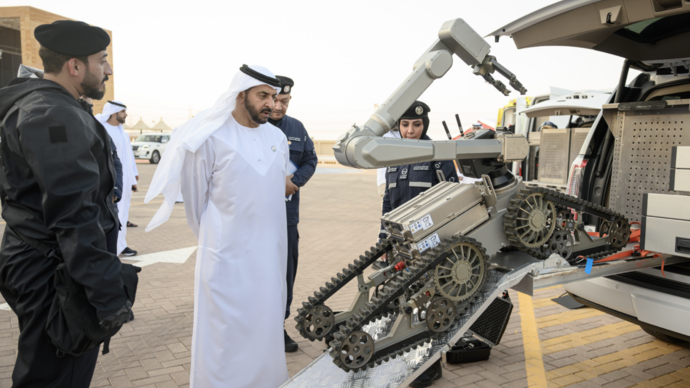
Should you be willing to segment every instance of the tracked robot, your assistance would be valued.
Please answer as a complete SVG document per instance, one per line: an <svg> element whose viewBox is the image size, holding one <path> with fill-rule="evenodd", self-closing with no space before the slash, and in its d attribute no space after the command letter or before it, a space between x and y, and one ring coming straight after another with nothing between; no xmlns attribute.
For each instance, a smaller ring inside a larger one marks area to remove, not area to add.
<svg viewBox="0 0 690 388"><path fill-rule="evenodd" d="M522 135L484 130L476 131L457 141L423 141L382 137L413 102L437 79L443 77L453 64L453 53L504 95L511 93L503 83L492 76L495 71L505 77L512 88L525 95L526 90L513 74L489 54L490 46L462 18L443 23L436 41L416 62L413 71L362 127L354 126L340 137L333 148L337 159L342 165L367 169L436 160L457 160L462 174L482 180L473 184L442 182L381 218L388 236L336 274L303 303L295 318L300 335L310 340L327 341L334 364L345 371L361 371L375 366L439 338L470 310L495 266L491 258L501 250L521 250L541 260L558 255L567 263L576 264L582 257L595 258L607 256L620 250L628 241L630 230L629 221L620 214L583 200L544 188L527 188L520 177L513 176L506 164L526 158L529 145ZM329 300L347 284L357 281L358 291L347 310L338 312L329 307ZM387 316L395 321L386 336L375 339L362 327ZM591 237L585 230L581 215L585 213L602 219L601 237ZM365 277L364 270L387 253L387 266Z"/></svg>

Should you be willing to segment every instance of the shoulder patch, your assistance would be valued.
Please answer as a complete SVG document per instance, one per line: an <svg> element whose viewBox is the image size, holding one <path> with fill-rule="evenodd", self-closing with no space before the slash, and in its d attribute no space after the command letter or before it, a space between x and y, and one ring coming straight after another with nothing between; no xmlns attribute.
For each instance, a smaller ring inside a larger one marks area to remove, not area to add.
<svg viewBox="0 0 690 388"><path fill-rule="evenodd" d="M413 169L413 171L427 171L429 170L429 166L427 165L423 166L415 166Z"/></svg>
<svg viewBox="0 0 690 388"><path fill-rule="evenodd" d="M49 132L50 143L54 143L67 142L67 139L66 130L65 126L53 126L48 128Z"/></svg>

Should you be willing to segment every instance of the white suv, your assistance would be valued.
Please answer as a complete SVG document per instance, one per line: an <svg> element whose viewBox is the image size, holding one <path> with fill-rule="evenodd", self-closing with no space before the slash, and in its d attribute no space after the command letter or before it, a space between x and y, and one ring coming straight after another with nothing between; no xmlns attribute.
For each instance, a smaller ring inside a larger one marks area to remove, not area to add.
<svg viewBox="0 0 690 388"><path fill-rule="evenodd" d="M147 159L152 164L158 164L170 138L170 134L141 134L135 141L131 143L135 159Z"/></svg>
<svg viewBox="0 0 690 388"><path fill-rule="evenodd" d="M541 46L566 46L591 49L625 58L617 87L594 121L580 150L571 165L566 193L622 213L631 221L640 221L645 226L646 193L669 193L671 189L669 160L673 160L673 146L687 146L688 118L690 99L690 0L628 0L622 1L568 0L553 4L509 24L491 34L496 37L511 36L518 48ZM690 260L685 263L624 273L566 284L565 288L578 302L639 325L650 334L664 341L690 341ZM590 228L606 233L605 224L595 216L584 215L583 220ZM627 80L630 67L642 71L631 82ZM688 231L680 228L664 232L677 236ZM675 253L684 258L683 247L676 242ZM645 243L645 229L643 225L640 240ZM658 137L666 136L666 144Z"/></svg>

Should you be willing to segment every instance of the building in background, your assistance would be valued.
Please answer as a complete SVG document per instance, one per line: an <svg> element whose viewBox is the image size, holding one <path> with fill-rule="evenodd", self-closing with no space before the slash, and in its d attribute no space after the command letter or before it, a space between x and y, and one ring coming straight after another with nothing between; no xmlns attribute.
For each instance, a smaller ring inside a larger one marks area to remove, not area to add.
<svg viewBox="0 0 690 388"><path fill-rule="evenodd" d="M36 68L43 69L42 63L38 53L40 45L34 38L34 29L41 24L48 24L58 20L71 20L70 18L48 12L30 6L21 6L19 7L0 7L0 87L4 87L17 76L17 71L20 64ZM106 83L106 93L103 99L99 101L94 101L93 113L100 113L107 100L114 100L114 75ZM111 43L107 49L109 61L114 70L112 31L105 30L111 36Z"/></svg>

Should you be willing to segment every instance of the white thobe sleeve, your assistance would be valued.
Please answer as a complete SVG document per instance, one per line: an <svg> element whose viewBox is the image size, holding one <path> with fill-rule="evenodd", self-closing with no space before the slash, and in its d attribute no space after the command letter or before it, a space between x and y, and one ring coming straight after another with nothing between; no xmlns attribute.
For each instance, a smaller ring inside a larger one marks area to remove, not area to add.
<svg viewBox="0 0 690 388"><path fill-rule="evenodd" d="M136 165L136 161L134 157L131 144L131 140L128 134L125 133L125 143L128 148L128 152L127 154L131 156L132 173L134 177L138 176L138 170Z"/></svg>
<svg viewBox="0 0 690 388"><path fill-rule="evenodd" d="M287 142L287 139L284 135L283 140L283 148L285 151L285 166L286 176L289 175L290 157L290 153L289 146Z"/></svg>
<svg viewBox="0 0 690 388"><path fill-rule="evenodd" d="M205 143L201 145L195 153L187 152L183 164L181 176L181 190L184 200L185 208L188 224L198 240L201 219L202 215L206 208L208 202L209 194L210 181L212 177L215 160L215 153L211 139L208 139Z"/></svg>

